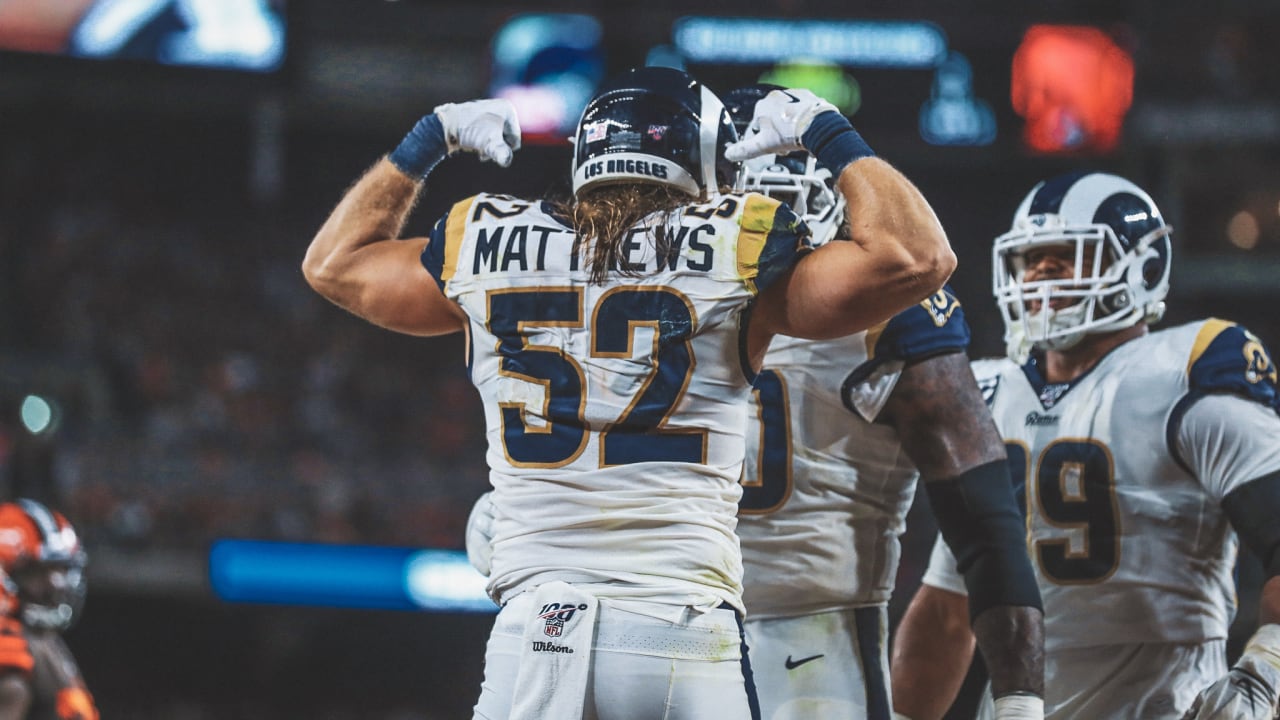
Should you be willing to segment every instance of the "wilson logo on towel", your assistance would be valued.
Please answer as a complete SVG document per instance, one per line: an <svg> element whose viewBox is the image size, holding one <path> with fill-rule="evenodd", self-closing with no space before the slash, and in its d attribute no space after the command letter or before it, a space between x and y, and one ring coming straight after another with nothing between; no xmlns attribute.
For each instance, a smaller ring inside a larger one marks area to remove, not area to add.
<svg viewBox="0 0 1280 720"><path fill-rule="evenodd" d="M569 647L550 642L538 641L532 642L532 650L535 652L544 652L555 653L572 654L576 651Z"/></svg>

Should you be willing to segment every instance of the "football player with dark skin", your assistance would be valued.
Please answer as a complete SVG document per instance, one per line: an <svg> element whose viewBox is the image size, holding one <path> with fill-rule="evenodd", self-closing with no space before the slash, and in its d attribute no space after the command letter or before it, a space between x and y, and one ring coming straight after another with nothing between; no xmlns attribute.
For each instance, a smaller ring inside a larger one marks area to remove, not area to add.
<svg viewBox="0 0 1280 720"><path fill-rule="evenodd" d="M1147 720L1272 720L1280 703L1280 449L1280 393L1277 370L1261 340L1237 323L1212 317L1152 331L1163 316L1172 260L1172 231L1148 192L1124 177L1102 172L1075 172L1038 182L1018 207L1011 229L993 242L993 290L1006 327L1007 358L975 360L974 371L1010 455L1015 485L1026 500L1026 535L1045 609L1045 717L1049 720L1140 718ZM892 670L895 710L911 720L941 719L960 688L972 653L973 636L964 623L970 599L945 548L936 547L928 571L897 629ZM1228 666L1226 640L1237 603L1233 569L1241 545L1261 559L1267 576L1258 598L1258 627L1234 664Z"/></svg>
<svg viewBox="0 0 1280 720"><path fill-rule="evenodd" d="M842 720L890 715L887 663L888 604L898 567L900 540L918 481L922 481L947 541L968 560L965 580L978 593L970 618L1005 717L1032 720L1042 717L1042 612L1008 469L1004 446L973 376L966 353L969 333L959 301L947 289L864 332L822 342L776 337L766 355L748 416L748 441L738 528L744 560L747 641L763 716L775 720L804 717ZM814 231L814 245L843 243L844 206L828 171L807 152L762 156L744 163L744 189L786 201ZM747 134L757 103L780 87L762 84L734 89L724 99L741 134Z"/></svg>

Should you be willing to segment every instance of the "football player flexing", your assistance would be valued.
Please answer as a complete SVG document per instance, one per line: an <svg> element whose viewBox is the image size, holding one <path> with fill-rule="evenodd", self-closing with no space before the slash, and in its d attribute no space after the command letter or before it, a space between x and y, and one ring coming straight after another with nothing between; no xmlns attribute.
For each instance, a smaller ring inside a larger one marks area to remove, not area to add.
<svg viewBox="0 0 1280 720"><path fill-rule="evenodd" d="M489 593L501 606L487 646L485 676L475 718L683 719L756 716L753 687L741 646L741 552L734 534L750 381L774 333L830 338L864 329L937 292L954 268L954 255L928 202L903 175L875 156L843 116L808 92L779 95L742 142L716 95L682 71L651 67L631 71L606 83L586 107L576 130L572 168L574 200L564 205L483 193L456 203L427 238L398 239L428 172L451 151L468 150L507 166L520 142L511 104L495 99L439 106L347 192L312 241L303 263L304 275L321 295L375 324L409 334L430 335L468 330L470 374L486 410L493 515ZM760 194L727 194L745 157L806 148L833 171L857 222L854 242L808 251L808 229L787 206Z"/></svg>
<svg viewBox="0 0 1280 720"><path fill-rule="evenodd" d="M61 634L74 623L85 598L84 570L87 558L71 525L63 515L34 500L22 499L0 504L0 720L96 720L100 717L73 655Z"/></svg>
<svg viewBox="0 0 1280 720"><path fill-rule="evenodd" d="M1038 596L1007 471L1004 449L964 355L970 335L958 300L946 289L865 332L822 342L775 337L754 384L738 528L744 556L747 643L765 720L888 718L890 714L887 647L888 601L893 589L900 553L899 536L921 475L949 538L970 560L967 578L979 587L973 625L996 678L1003 717L1039 718L1042 627ZM844 216L844 199L832 189L831 174L807 152L763 156L744 164L745 187L790 203L813 230L815 244L836 243ZM724 100L741 131L749 124L756 103L776 86L754 85L728 92Z"/></svg>
<svg viewBox="0 0 1280 720"><path fill-rule="evenodd" d="M1119 176L1095 172L1065 175L1039 183L1020 204L1011 230L994 241L994 291L1006 324L1010 359L977 361L974 369L1008 449L1016 486L1026 499L1028 538L1046 610L1046 718L1272 719L1280 692L1280 429L1276 369L1259 339L1235 323L1212 318L1153 332L1147 326L1163 316L1171 259L1170 229L1147 192ZM940 718L953 698L966 669L973 641L962 621L967 601L944 549L936 547L929 570L897 632L892 677L896 709L914 720ZM1238 538L1261 558L1270 576L1262 590L1259 628L1234 666L1226 667L1225 640L1235 608L1232 573Z"/></svg>

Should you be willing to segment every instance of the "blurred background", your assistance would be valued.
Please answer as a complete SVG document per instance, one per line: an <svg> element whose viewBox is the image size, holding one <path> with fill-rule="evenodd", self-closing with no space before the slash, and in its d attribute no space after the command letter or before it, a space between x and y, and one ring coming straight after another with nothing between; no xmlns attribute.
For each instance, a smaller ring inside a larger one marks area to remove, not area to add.
<svg viewBox="0 0 1280 720"><path fill-rule="evenodd" d="M811 88L841 106L879 154L903 169L931 199L961 258L953 285L966 305L977 356L1002 354L1000 319L990 299L990 244L1035 181L1072 168L1120 172L1149 189L1176 231L1169 325L1212 314L1240 321L1273 348L1280 346L1280 161L1280 5L1270 0L1223 0L1217 3L1123 0L1055 2L762 0L740 7L710 0L540 3L404 0L0 0L0 474L5 498L31 495L62 509L81 532L90 555L89 600L81 623L67 635L105 718L182 720L284 718L407 720L468 717L479 688L489 614L223 600L210 588L208 552L218 538L459 550L470 503L487 488L480 407L463 369L462 338L414 339L375 329L326 303L304 284L299 268L305 246L347 186L436 104L501 94L518 106L527 144L508 171L458 157L437 168L409 229L422 235L450 203L482 189L526 195L568 195L569 135L582 105L603 77L645 63L683 66L718 90L762 80ZM935 530L923 498L912 512L894 617L918 583ZM1233 647L1252 630L1257 573L1245 558Z"/></svg>

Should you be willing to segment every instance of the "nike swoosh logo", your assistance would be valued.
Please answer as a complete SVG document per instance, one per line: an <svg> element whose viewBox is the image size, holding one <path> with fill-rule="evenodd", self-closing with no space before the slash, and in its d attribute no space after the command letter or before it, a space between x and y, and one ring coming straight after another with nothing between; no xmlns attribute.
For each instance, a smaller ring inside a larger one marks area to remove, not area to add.
<svg viewBox="0 0 1280 720"><path fill-rule="evenodd" d="M789 92L785 90L781 90L782 94L789 98L791 103L796 103L800 102L799 98L793 95Z"/></svg>
<svg viewBox="0 0 1280 720"><path fill-rule="evenodd" d="M790 654L786 659L784 664L787 670L791 670L811 661L824 657L824 653L815 655L792 661Z"/></svg>

